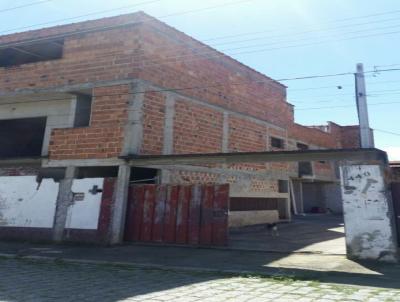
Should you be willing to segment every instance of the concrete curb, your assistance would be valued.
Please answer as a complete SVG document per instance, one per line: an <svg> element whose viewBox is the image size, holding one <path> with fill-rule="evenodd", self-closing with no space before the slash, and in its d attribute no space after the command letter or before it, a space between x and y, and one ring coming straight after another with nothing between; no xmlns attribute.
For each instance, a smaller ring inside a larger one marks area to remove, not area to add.
<svg viewBox="0 0 400 302"><path fill-rule="evenodd" d="M163 244L162 247L172 247L192 249L205 249L227 251L251 252L258 253L265 253L282 254L286 255L288 254L309 255L313 255L317 254L319 256L334 256L346 258L346 254L334 253L326 253L310 251L293 251L289 250L285 251L285 250L272 249L264 250L266 249L245 248L241 247L217 246L193 246L178 244ZM151 243L131 242L127 245L135 246L154 247L158 247L162 245L156 243Z"/></svg>
<svg viewBox="0 0 400 302"><path fill-rule="evenodd" d="M9 259L26 260L38 260L50 263L64 262L74 264L88 264L110 266L121 266L133 268L148 269L167 271L178 271L200 273L210 273L222 275L239 276L246 275L251 276L268 277L272 278L277 277L284 277L302 280L311 279L310 277L289 275L287 272L279 272L280 268L271 268L271 270L275 270L278 272L263 272L243 270L227 270L204 268L184 266L162 265L147 263L138 263L130 262L110 261L98 260L80 259L57 257L12 254L0 253L0 257ZM317 273L324 273L323 270Z"/></svg>
<svg viewBox="0 0 400 302"><path fill-rule="evenodd" d="M17 254L13 253L0 253L0 257L8 259L38 261L56 264L63 263L78 264L99 265L112 267L131 268L147 270L156 270L165 271L184 272L202 274L211 274L229 277L247 277L270 278L279 280L308 281L315 281L343 286L342 277L338 271L336 277L332 276L332 272L322 271L315 271L308 273L300 273L296 272L296 269L301 269L301 267L281 268L270 267L263 271L255 271L231 269L217 269L185 266L165 265L146 263L140 263L117 261L94 260L86 259L79 259L64 257L55 257ZM375 281L379 280L383 284L387 284L387 282L398 282L393 280L393 278L387 278L383 276L374 276ZM371 287L370 285L360 285L347 284L347 286L364 286ZM363 277L357 277L366 280L371 279L371 276L367 276ZM379 285L374 285L373 287L379 287Z"/></svg>

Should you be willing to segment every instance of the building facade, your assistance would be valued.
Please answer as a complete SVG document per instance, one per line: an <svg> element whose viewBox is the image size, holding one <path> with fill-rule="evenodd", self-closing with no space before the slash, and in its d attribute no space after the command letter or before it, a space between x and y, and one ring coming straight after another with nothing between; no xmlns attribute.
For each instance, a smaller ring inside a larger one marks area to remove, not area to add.
<svg viewBox="0 0 400 302"><path fill-rule="evenodd" d="M341 126L332 122L325 126L310 127L297 124L294 120L294 107L287 102L285 86L161 22L143 13L131 14L14 34L0 37L0 176L0 235L6 237L35 236L42 239L52 238L59 240L76 237L104 240L124 223L116 217L123 217L128 183L163 183L167 184L230 183L231 211L276 211L281 220L289 220L292 212L333 210L340 213L340 199L335 162L317 162L251 164L239 163L233 165L169 166L127 167L123 157L129 155L152 155L350 148L358 148L358 126Z"/></svg>

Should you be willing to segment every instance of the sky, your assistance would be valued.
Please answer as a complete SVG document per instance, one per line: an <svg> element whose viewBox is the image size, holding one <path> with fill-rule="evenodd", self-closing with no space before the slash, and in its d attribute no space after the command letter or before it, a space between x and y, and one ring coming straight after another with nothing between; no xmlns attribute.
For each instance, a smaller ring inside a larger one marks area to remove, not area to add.
<svg viewBox="0 0 400 302"><path fill-rule="evenodd" d="M307 125L319 125L331 121L345 125L358 123L354 94L354 73L357 63L363 63L366 76L370 126L374 129L376 147L386 150L391 160L400 160L400 69L400 30L400 0L367 1L363 0L208 0L196 1L188 0L0 0L0 35L4 34L128 13L141 10L159 19L201 41L229 55L243 63L277 80L317 75L328 75L340 73L350 73L346 75L302 80L280 81L288 87L288 101L294 105L296 122Z"/></svg>

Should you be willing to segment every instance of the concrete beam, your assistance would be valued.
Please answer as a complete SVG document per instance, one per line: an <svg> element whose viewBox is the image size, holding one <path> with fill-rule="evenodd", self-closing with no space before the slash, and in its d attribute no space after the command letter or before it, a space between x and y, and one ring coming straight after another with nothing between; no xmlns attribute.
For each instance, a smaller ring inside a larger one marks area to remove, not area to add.
<svg viewBox="0 0 400 302"><path fill-rule="evenodd" d="M41 157L34 157L30 158L8 158L0 159L0 167L4 167L21 166L36 166L40 167L43 158Z"/></svg>
<svg viewBox="0 0 400 302"><path fill-rule="evenodd" d="M79 91L89 91L96 87L102 87L119 85L123 85L141 82L140 80L134 79L123 79L121 80L113 80L99 81L87 83L83 83L68 85L62 85L45 88L34 88L20 89L16 91L8 92L10 91L0 91L0 99L15 98L24 98L22 97L30 98L34 97L41 98L50 94L51 94L53 99L59 98L66 94L72 93L73 94Z"/></svg>
<svg viewBox="0 0 400 302"><path fill-rule="evenodd" d="M48 168L66 167L70 166L81 167L87 167L110 166L118 166L125 163L125 161L121 159L115 158L106 158L104 159L87 159L55 160L43 159L42 162L42 166ZM0 164L1 166L1 162L0 160Z"/></svg>
<svg viewBox="0 0 400 302"><path fill-rule="evenodd" d="M371 161L387 162L387 156L385 152L378 149L331 149L327 150L284 151L270 152L249 152L223 153L168 155L131 155L121 158L126 160L131 165L137 166L154 165L175 165L182 164L186 165L207 164L232 164L240 162L245 163L285 162L312 161L317 161L321 160L330 161L339 161L341 160L362 162Z"/></svg>
<svg viewBox="0 0 400 302"><path fill-rule="evenodd" d="M201 166L183 165L149 165L145 168L161 169L166 170L172 170L194 172L199 172L215 174L219 174L222 176L235 176L239 177L243 176L248 177L254 177L258 179L265 180L269 180L286 179L290 176L286 171L272 170L265 171L238 170L226 168L220 167L222 168L214 168Z"/></svg>

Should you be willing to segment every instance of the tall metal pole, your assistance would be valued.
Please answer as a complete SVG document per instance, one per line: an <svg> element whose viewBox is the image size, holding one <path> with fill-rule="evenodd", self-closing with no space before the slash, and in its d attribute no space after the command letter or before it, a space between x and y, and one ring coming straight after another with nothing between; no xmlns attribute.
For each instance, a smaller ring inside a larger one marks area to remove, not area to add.
<svg viewBox="0 0 400 302"><path fill-rule="evenodd" d="M364 75L363 64L359 63L356 67L357 70L355 74L355 85L356 101L359 121L360 133L360 140L361 148L373 148L374 144L371 130L369 126L368 110L367 105L366 88Z"/></svg>

